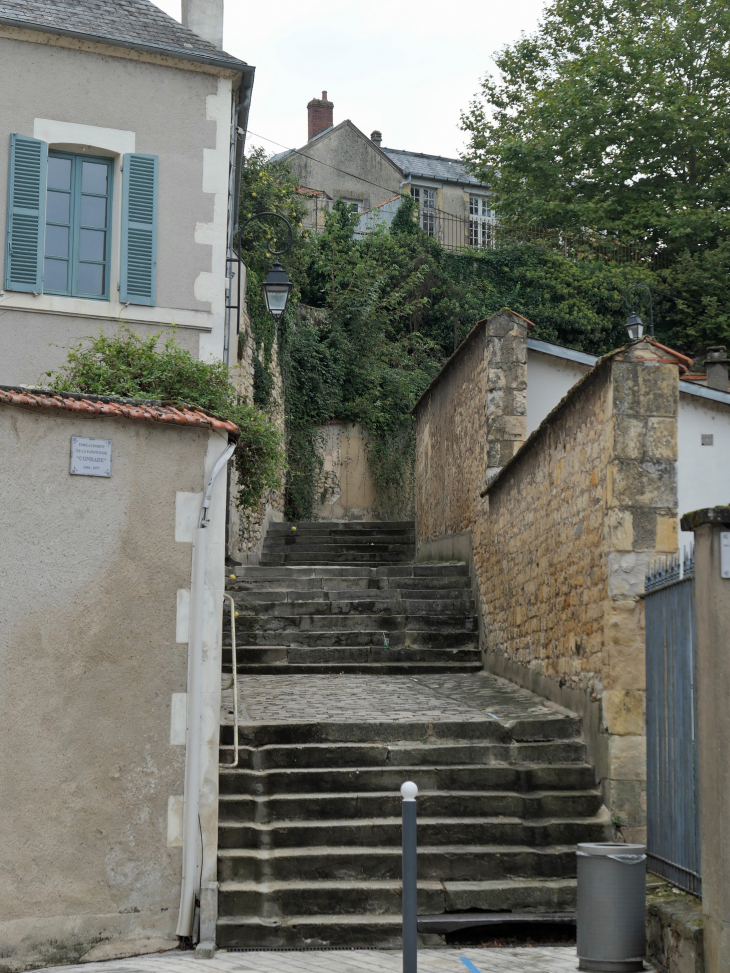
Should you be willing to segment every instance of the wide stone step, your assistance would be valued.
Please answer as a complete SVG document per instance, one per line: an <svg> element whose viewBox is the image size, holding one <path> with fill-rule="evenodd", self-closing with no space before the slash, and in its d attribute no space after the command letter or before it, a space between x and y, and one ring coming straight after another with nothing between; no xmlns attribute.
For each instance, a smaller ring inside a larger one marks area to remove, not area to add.
<svg viewBox="0 0 730 973"><path fill-rule="evenodd" d="M314 532L324 530L347 533L368 532L408 530L412 531L416 528L413 520L405 521L333 521L320 520L316 521L274 522L269 525L269 532L273 533L290 531L295 527L297 532Z"/></svg>
<svg viewBox="0 0 730 973"><path fill-rule="evenodd" d="M253 664L244 669L239 666L238 673L252 675L340 675L401 676L416 676L432 674L475 674L481 671L483 667L480 658L472 662L382 662L360 663L292 663L286 662Z"/></svg>
<svg viewBox="0 0 730 973"><path fill-rule="evenodd" d="M406 742L394 744L355 742L351 743L287 744L274 744L256 748L245 745L239 748L239 768L257 773L273 770L282 770L296 774L306 770L320 770L343 769L361 774L368 770L399 768L413 769L424 767L430 770L440 767L452 768L472 766L476 772L483 767L507 764L516 766L541 764L545 765L581 762L585 755L585 747L582 740L572 740L532 742L469 742L465 741L434 743Z"/></svg>
<svg viewBox="0 0 730 973"><path fill-rule="evenodd" d="M260 796L246 795L221 795L219 820L234 823L256 822L260 824L285 821L397 817L399 797L389 793L343 793L339 794L307 794ZM551 817L592 817L600 812L601 796L597 789L589 790L519 793L504 791L429 793L418 794L419 814L428 817L497 817L501 815L526 819L539 819Z"/></svg>
<svg viewBox="0 0 730 973"><path fill-rule="evenodd" d="M557 818L524 820L517 817L497 816L461 817L451 818L418 816L418 842L420 847L448 844L514 844L541 847L558 844L573 844L608 840L608 821L600 814L592 818ZM219 848L238 849L276 849L323 846L398 847L402 839L402 820L398 817L377 819L277 822L262 824L255 822L221 822L219 826Z"/></svg>
<svg viewBox="0 0 730 973"><path fill-rule="evenodd" d="M235 574L237 579L252 580L291 580L311 578L335 578L402 579L422 578L441 579L456 577L469 578L468 564L461 562L433 563L411 563L404 565L385 565L378 567L370 567L363 565L342 566L312 565L289 565L276 568L263 567L259 565L245 565L237 567L229 574Z"/></svg>
<svg viewBox="0 0 730 973"><path fill-rule="evenodd" d="M390 596L385 598L375 598L304 600L274 600L252 603L240 598L236 599L240 616L257 618L268 617L293 617L303 615L317 616L322 615L361 615L398 616L404 614L411 616L430 615L463 617L470 616L472 610L470 600L463 598L451 598L422 600Z"/></svg>
<svg viewBox="0 0 730 973"><path fill-rule="evenodd" d="M401 910L401 881L370 880L366 881L308 881L231 882L221 883L219 893L219 917L230 917L252 914L272 916L317 915L343 915L397 912ZM417 900L419 914L439 914L472 910L489 911L509 911L517 904L523 909L550 911L563 911L576 908L576 882L573 878L533 879L516 878L511 880L454 882L418 881Z"/></svg>
<svg viewBox="0 0 730 973"><path fill-rule="evenodd" d="M274 794L324 792L374 792L391 791L397 794L404 779L412 779L422 791L511 789L524 791L534 789L529 783L531 775L548 776L552 770L563 774L571 764L582 770L584 754L583 744L575 740L549 745L560 749L571 760L567 762L554 760L548 765L532 768L524 766L432 766L364 768L278 769L267 771L221 770L220 785L222 793ZM518 783L520 774L524 775L522 782ZM233 779L227 777L231 772Z"/></svg>
<svg viewBox="0 0 730 973"><path fill-rule="evenodd" d="M378 630L388 632L432 632L453 634L476 631L476 619L472 616L462 612L458 615L392 613L381 615L363 613L356 616L323 614L309 618L302 615L287 614L272 616L253 616L241 615L236 621L236 632L275 632L310 633L366 631Z"/></svg>
<svg viewBox="0 0 730 973"><path fill-rule="evenodd" d="M272 920L255 916L241 916L219 917L216 932L216 940L219 948L268 948L272 949L323 948L400 948L402 941L402 915L317 916L305 915L284 917ZM418 940L420 946L443 946L443 938L439 935L419 933Z"/></svg>
<svg viewBox="0 0 730 973"><path fill-rule="evenodd" d="M440 648L447 649L460 648L470 644L477 645L477 633L466 629L448 632L410 630L406 631L394 631L386 623L374 628L352 629L322 631L311 629L298 629L291 626L275 626L270 630L261 631L252 626L249 631L236 629L236 642L238 647L257 647L285 645L306 648L334 646L346 647L353 646L374 646L396 648ZM230 633L224 633L224 647L230 647ZM384 632L390 645L384 646Z"/></svg>
<svg viewBox="0 0 730 973"><path fill-rule="evenodd" d="M384 554L365 552L361 554L351 551L344 551L325 555L314 553L262 553L260 561L261 566L308 565L331 566L379 566L396 565L405 563L412 559L412 552L400 554Z"/></svg>
<svg viewBox="0 0 730 973"><path fill-rule="evenodd" d="M287 534L281 532L274 535L268 535L264 545L264 551L271 552L295 546L302 550L324 550L338 548L348 548L357 549L374 546L380 549L387 549L393 546L414 550L415 536L414 532L388 533L377 533L333 534L329 532L311 533L291 532Z"/></svg>
<svg viewBox="0 0 730 973"><path fill-rule="evenodd" d="M539 742L580 739L580 719L559 713L528 714L510 720L508 725L496 719L487 718L468 720L443 718L437 721L413 720L352 720L300 721L288 720L280 722L252 723L239 722L239 738L243 746L258 747L287 745L357 743L399 745L407 741L440 743L445 741L462 744L469 741L521 742ZM545 770L551 779L555 776L554 768L534 767L527 770L530 783L539 789L554 789L548 786L534 784ZM595 786L595 777L591 775L591 783L587 785L575 784L575 767L564 767L569 787ZM221 743L230 744L233 738L233 724L226 723L221 726ZM593 774L591 767L586 767L584 771Z"/></svg>
<svg viewBox="0 0 730 973"><path fill-rule="evenodd" d="M443 592L446 597L471 596L470 578L461 576L412 578L333 577L322 578L298 577L283 579L272 578L246 579L234 577L227 580L227 591L236 599L244 595L260 595L261 600L266 600L266 591L281 592L290 600L309 597L315 600L319 597L331 597L333 592L342 592L344 597L348 593L355 597L367 597L368 592L386 592L385 597L407 592L409 597L426 598ZM279 568L271 570L272 574L278 574ZM367 569L362 574L367 575Z"/></svg>
<svg viewBox="0 0 730 973"><path fill-rule="evenodd" d="M274 588L253 587L246 590L228 589L237 607L242 610L248 610L250 605L257 611L268 611L272 605L310 603L330 602L334 605L355 603L361 605L380 603L393 606L405 606L408 611L413 605L426 604L440 609L443 604L454 604L471 610L473 601L470 589L458 588L409 589L403 588L372 588L364 586L360 588L326 588L322 587Z"/></svg>
<svg viewBox="0 0 730 973"><path fill-rule="evenodd" d="M320 665L356 665L406 663L448 664L466 662L477 662L481 665L481 654L475 641L465 646L450 649L413 647L354 646L318 648L277 646L259 647L247 646L237 647L237 671L245 673L249 666L257 664ZM223 672L230 672L232 665L231 648L223 647Z"/></svg>
<svg viewBox="0 0 730 973"><path fill-rule="evenodd" d="M329 847L261 851L253 849L225 849L220 851L218 861L218 880L224 882L311 881L324 880L329 881L400 880L402 872L402 854L400 848L364 847ZM576 854L573 846L550 846L543 848L503 845L443 845L436 848L429 847L421 848L418 855L418 877L426 881L490 881L514 878L574 878L576 874Z"/></svg>

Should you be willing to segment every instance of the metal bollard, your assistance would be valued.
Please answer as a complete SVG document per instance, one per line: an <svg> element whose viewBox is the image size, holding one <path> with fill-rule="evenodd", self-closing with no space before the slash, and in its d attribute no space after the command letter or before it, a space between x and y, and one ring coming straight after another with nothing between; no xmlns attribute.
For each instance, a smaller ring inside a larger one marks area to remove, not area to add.
<svg viewBox="0 0 730 973"><path fill-rule="evenodd" d="M417 973L417 816L416 797L419 791L415 783L408 781L401 786L402 806L402 927L403 973Z"/></svg>

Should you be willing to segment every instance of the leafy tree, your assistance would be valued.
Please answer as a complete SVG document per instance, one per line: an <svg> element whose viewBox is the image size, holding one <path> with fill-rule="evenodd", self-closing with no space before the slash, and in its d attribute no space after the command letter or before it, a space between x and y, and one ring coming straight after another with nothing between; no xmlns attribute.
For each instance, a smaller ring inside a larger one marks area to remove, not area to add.
<svg viewBox="0 0 730 973"><path fill-rule="evenodd" d="M169 403L191 405L236 423L241 434L233 457L239 477L238 505L244 513L250 513L258 504L263 490L278 487L284 459L280 435L275 425L263 414L240 397L229 379L227 367L221 361L208 362L199 360L177 345L173 335L167 338L162 349L158 348L160 333L142 337L125 327L110 337L103 332L71 348L65 363L59 371L46 373L51 388L60 391L161 400Z"/></svg>
<svg viewBox="0 0 730 973"><path fill-rule="evenodd" d="M502 219L565 229L587 227L631 241L645 241L649 249L669 248L672 253L713 246L727 231L730 196L730 5L720 0L553 0L537 33L503 49L496 60L501 77L482 81L482 95L462 117L462 126L469 136L466 158L493 192Z"/></svg>

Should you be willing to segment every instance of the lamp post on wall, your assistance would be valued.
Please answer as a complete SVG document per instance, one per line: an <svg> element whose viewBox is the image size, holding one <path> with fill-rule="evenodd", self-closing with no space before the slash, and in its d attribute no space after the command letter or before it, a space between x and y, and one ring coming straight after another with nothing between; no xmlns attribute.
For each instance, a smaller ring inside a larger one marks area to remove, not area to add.
<svg viewBox="0 0 730 973"><path fill-rule="evenodd" d="M267 276L262 288L267 309L272 316L276 319L284 313L293 284L289 280L285 270L277 259L274 263ZM238 303L235 307L237 311L237 334L240 330L240 309L241 303L240 286L241 274L240 269L243 262L241 251L241 239L244 231L251 223L267 218L274 218L284 222L289 232L289 240L283 248L278 250L268 245L267 250L275 258L289 252L293 243L293 229L288 220L280 214L273 212L261 212L255 214L243 223L236 232L237 238L237 252L238 272L237 276L238 290ZM274 235L270 233L266 244L270 244Z"/></svg>
<svg viewBox="0 0 730 973"><path fill-rule="evenodd" d="M652 295L648 286L642 283L638 283L629 287L625 294L625 304L629 313L625 326L627 329L630 340L636 340L642 337L643 333L643 322L638 313L638 301L630 301L630 295L638 290L644 290L648 294L649 300L649 314L650 320L649 335L654 338L653 307Z"/></svg>

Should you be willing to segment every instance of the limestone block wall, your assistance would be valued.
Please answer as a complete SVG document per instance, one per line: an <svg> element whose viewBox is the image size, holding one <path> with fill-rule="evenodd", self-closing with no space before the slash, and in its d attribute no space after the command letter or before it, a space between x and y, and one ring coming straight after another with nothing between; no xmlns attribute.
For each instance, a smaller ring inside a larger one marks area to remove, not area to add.
<svg viewBox="0 0 730 973"><path fill-rule="evenodd" d="M486 667L583 714L590 759L595 763L609 809L625 837L641 841L645 827L645 675L642 591L647 568L654 557L677 549L677 422L680 385L677 365L661 359L662 349L642 341L604 359L576 385L526 441L525 434L525 371L527 322L506 310L479 324L417 405L417 540L420 557L466 556L471 561L481 618L481 637Z"/></svg>
<svg viewBox="0 0 730 973"><path fill-rule="evenodd" d="M527 334L531 323L506 309L489 318L479 321L415 406L416 428L416 518L419 545L472 528L483 506L480 496L489 476L494 476L524 440L526 431Z"/></svg>
<svg viewBox="0 0 730 973"><path fill-rule="evenodd" d="M485 491L489 511L475 524L474 559L483 609L488 667L526 682L564 691L564 702L576 701L587 718L591 750L603 784L606 803L626 838L642 839L645 833L645 669L643 593L645 572L655 555L677 550L677 456L678 371L675 365L660 363L652 347L643 343L599 364L560 404Z"/></svg>

